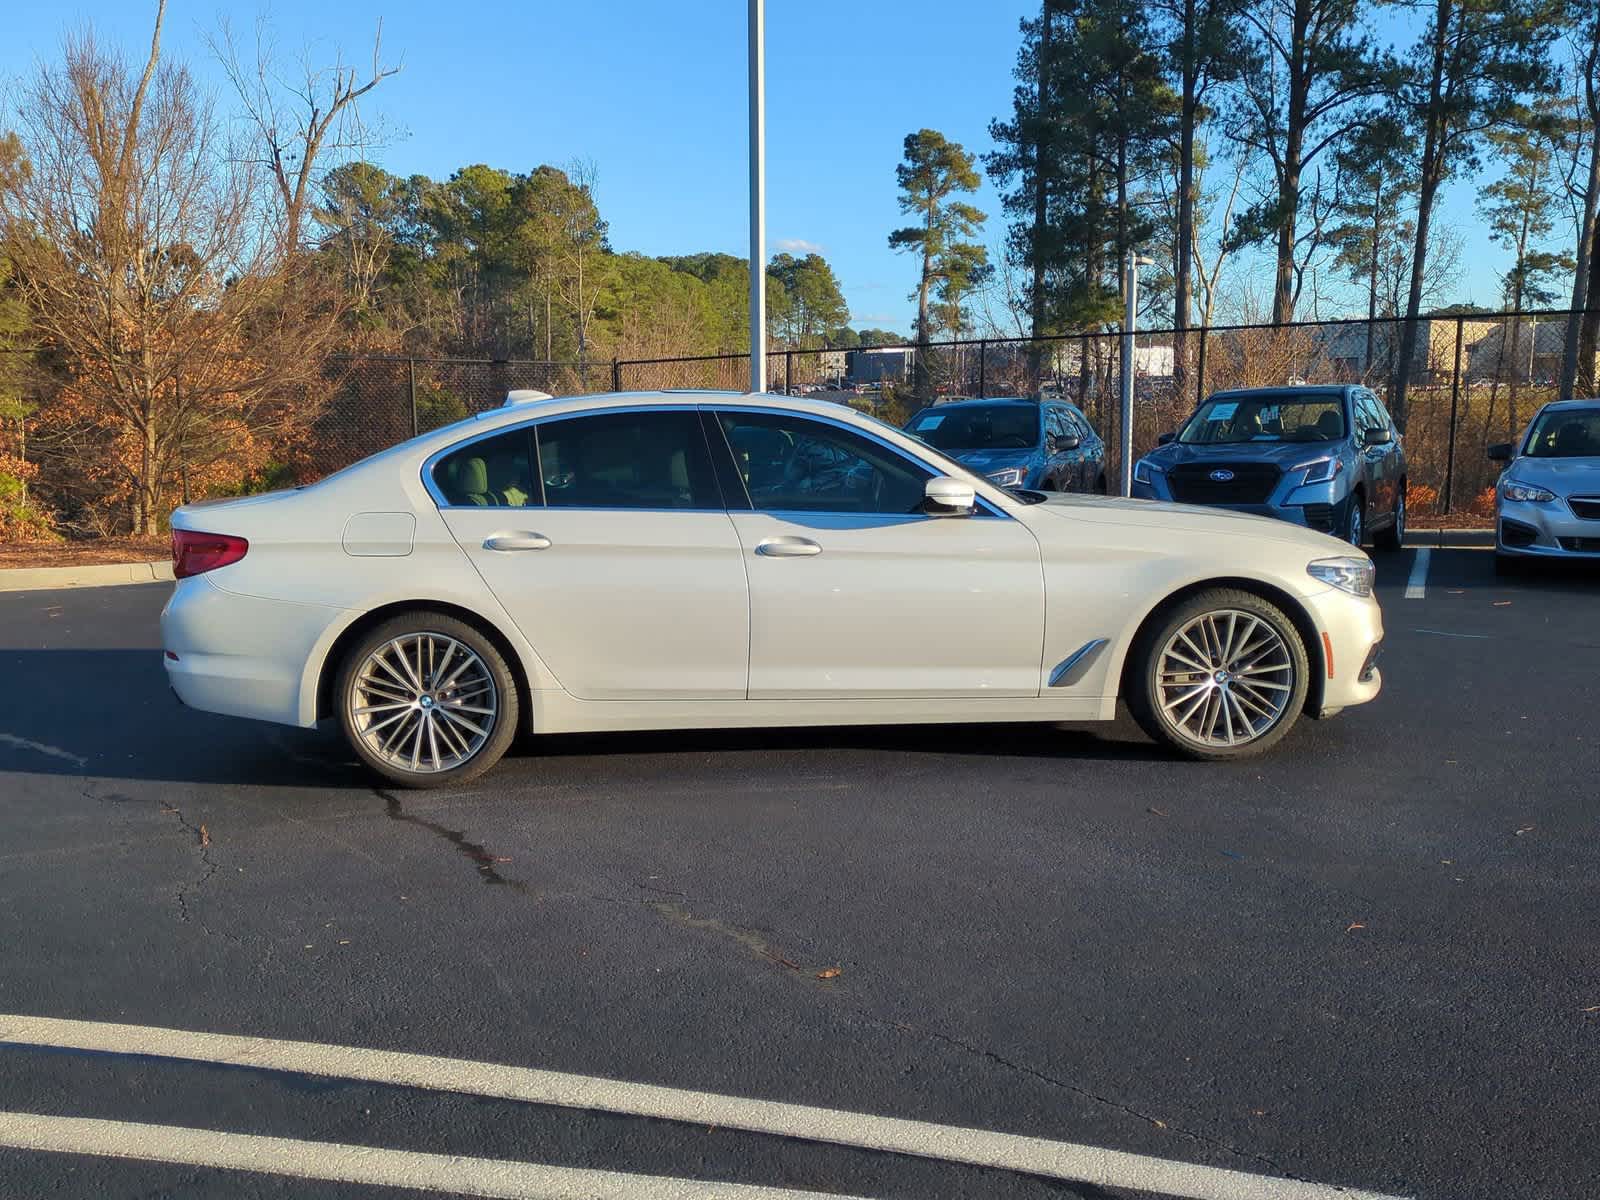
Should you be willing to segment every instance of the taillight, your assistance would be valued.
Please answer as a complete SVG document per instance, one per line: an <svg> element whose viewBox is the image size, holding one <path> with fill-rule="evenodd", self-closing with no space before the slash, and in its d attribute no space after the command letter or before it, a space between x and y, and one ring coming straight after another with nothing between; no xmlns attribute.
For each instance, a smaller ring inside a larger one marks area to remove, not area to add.
<svg viewBox="0 0 1600 1200"><path fill-rule="evenodd" d="M179 579L193 576L240 561L247 553L248 541L241 537L229 535L174 529L172 533L172 552L174 576Z"/></svg>

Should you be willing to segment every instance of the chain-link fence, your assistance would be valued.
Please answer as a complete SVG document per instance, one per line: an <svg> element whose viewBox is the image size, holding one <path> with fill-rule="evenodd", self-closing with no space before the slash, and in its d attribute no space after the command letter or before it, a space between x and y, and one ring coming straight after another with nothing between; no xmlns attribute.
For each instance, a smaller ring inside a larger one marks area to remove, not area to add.
<svg viewBox="0 0 1600 1200"><path fill-rule="evenodd" d="M514 389L533 389L559 395L688 388L743 392L750 386L748 354L571 363L339 354L323 363L324 387L270 451L270 466L233 485L248 490L312 480L420 432L499 406ZM1556 397L1573 321L1565 311L1506 315L1451 315L1422 319L1416 324L1404 418L1411 510L1415 514L1490 514L1496 468L1485 457L1487 445L1515 439L1539 405ZM1078 404L1108 444L1107 476L1119 475L1122 334L1112 331L1038 339L975 339L926 345L776 350L767 359L769 391L812 394L853 406L899 424L928 402L956 396L1058 396ZM1135 456L1147 452L1209 393L1239 387L1360 382L1376 391L1399 417L1395 381L1406 329L1401 320L1345 320L1278 326L1235 326L1137 333L1132 354ZM50 399L41 391L37 416L13 419L0 428L0 452L20 461L30 428L38 435L37 481L46 491L52 474L70 463L65 450L51 451ZM1597 364L1578 364L1579 380L1593 380ZM188 475L167 489L190 495Z"/></svg>

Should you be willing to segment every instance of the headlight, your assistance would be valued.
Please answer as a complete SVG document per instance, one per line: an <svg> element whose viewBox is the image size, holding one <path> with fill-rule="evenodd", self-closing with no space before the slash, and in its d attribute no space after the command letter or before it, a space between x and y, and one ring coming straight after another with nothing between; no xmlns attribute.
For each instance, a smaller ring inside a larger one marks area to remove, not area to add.
<svg viewBox="0 0 1600 1200"><path fill-rule="evenodd" d="M1500 487L1501 495L1507 500L1519 502L1549 503L1557 498L1552 492L1540 487L1511 480L1502 480Z"/></svg>
<svg viewBox="0 0 1600 1200"><path fill-rule="evenodd" d="M1027 469L1022 467L1015 467L1000 470L986 475L987 480L1001 487L1019 487L1023 485L1027 475Z"/></svg>
<svg viewBox="0 0 1600 1200"><path fill-rule="evenodd" d="M1307 565L1308 574L1354 596L1367 597L1372 595L1375 573L1374 563L1368 558L1351 556L1316 560Z"/></svg>
<svg viewBox="0 0 1600 1200"><path fill-rule="evenodd" d="M1311 484L1332 481L1344 470L1344 461L1337 456L1298 465L1295 470L1304 469L1306 473L1302 482L1306 484Z"/></svg>
<svg viewBox="0 0 1600 1200"><path fill-rule="evenodd" d="M1164 474L1164 469L1146 457L1137 461L1134 468L1133 477L1134 481L1146 485L1153 485L1153 474Z"/></svg>

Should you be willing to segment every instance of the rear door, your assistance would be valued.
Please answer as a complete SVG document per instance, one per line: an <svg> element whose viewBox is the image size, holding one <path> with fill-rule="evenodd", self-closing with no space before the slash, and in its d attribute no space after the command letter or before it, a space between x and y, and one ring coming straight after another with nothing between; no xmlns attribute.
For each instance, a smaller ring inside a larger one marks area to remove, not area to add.
<svg viewBox="0 0 1600 1200"><path fill-rule="evenodd" d="M653 409L609 410L552 418L455 449L432 464L432 485L446 523L496 597L566 690L581 699L743 699L746 688L749 633L748 598L740 540L725 509L697 409L685 405Z"/></svg>

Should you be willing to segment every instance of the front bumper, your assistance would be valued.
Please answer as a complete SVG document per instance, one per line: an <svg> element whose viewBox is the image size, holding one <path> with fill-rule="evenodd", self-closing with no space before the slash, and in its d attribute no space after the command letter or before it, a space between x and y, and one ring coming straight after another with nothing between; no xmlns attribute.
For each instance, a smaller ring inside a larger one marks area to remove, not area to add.
<svg viewBox="0 0 1600 1200"><path fill-rule="evenodd" d="M1280 520L1314 530L1339 536L1347 527L1351 496L1342 479L1307 485L1292 482L1297 472L1288 472L1264 504L1221 504L1201 505ZM1133 497L1174 503L1174 497L1163 472L1151 472L1151 483L1134 482L1131 491Z"/></svg>
<svg viewBox="0 0 1600 1200"><path fill-rule="evenodd" d="M1600 561L1600 521L1583 519L1576 516L1563 498L1543 503L1509 500L1497 493L1496 516L1496 551L1501 554L1534 558L1567 559L1578 561Z"/></svg>
<svg viewBox="0 0 1600 1200"><path fill-rule="evenodd" d="M1320 657L1323 661L1322 700L1317 715L1329 716L1343 708L1373 700L1382 690L1382 674L1377 664L1384 634L1381 608L1374 598L1354 597L1337 589L1330 589L1304 600L1322 641Z"/></svg>

